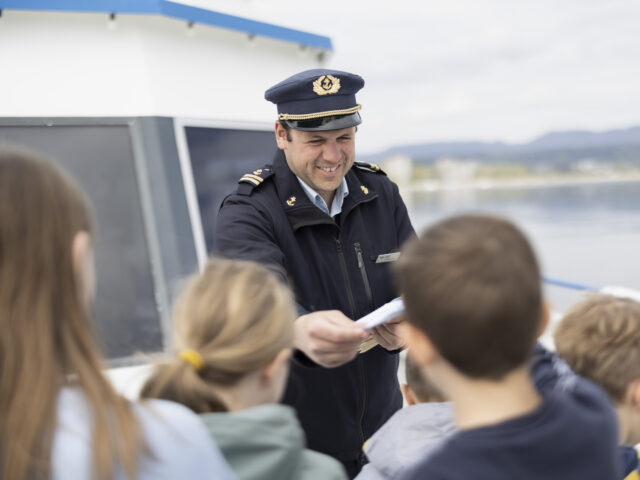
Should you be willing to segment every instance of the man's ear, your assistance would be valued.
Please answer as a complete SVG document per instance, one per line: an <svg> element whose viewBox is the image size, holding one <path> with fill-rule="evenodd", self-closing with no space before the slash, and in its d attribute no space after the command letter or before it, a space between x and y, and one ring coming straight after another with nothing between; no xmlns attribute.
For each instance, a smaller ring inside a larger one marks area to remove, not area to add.
<svg viewBox="0 0 640 480"><path fill-rule="evenodd" d="M409 350L407 353L418 367L424 367L434 362L439 355L435 347L427 336L419 329L407 322L404 322L400 331L405 343L409 346Z"/></svg>
<svg viewBox="0 0 640 480"><path fill-rule="evenodd" d="M551 308L549 303L544 299L541 306L541 310L538 331L538 338L543 335L549 324L550 318L550 314Z"/></svg>
<svg viewBox="0 0 640 480"><path fill-rule="evenodd" d="M275 134L277 146L281 150L285 150L288 142L287 137L287 132L282 126L278 120L275 124Z"/></svg>

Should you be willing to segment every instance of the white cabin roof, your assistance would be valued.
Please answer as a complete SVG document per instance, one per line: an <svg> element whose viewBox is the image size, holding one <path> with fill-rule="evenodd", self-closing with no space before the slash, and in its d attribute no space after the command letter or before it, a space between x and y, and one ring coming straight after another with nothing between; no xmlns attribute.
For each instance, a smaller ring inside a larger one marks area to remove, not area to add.
<svg viewBox="0 0 640 480"><path fill-rule="evenodd" d="M3 67L0 85L3 95L0 117L94 117L163 116L199 120L272 123L276 118L275 107L264 99L264 91L284 78L303 70L321 67L331 50L331 40L327 37L245 18L163 0L0 0L0 63Z"/></svg>

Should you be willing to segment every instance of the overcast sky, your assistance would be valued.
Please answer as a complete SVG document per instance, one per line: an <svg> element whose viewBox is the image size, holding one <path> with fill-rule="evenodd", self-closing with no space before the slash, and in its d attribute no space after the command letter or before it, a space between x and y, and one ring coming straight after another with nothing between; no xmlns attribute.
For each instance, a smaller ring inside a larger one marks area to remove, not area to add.
<svg viewBox="0 0 640 480"><path fill-rule="evenodd" d="M360 151L369 153L395 145L447 140L528 141L551 130L585 129L600 130L640 125L640 0L363 0L325 1L273 0L191 0L186 2L328 36L332 39L335 51L326 62L326 67L348 70L362 75L367 83L357 98L363 105L363 124L357 136Z"/></svg>

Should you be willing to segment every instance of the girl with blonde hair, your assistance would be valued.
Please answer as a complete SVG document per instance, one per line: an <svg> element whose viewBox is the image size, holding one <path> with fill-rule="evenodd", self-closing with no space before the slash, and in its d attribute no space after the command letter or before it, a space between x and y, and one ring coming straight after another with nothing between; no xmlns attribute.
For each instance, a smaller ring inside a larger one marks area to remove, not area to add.
<svg viewBox="0 0 640 480"><path fill-rule="evenodd" d="M0 477L7 479L70 479L233 478L231 473L196 416L180 405L158 401L150 402L145 406L133 405L117 394L101 372L103 365L91 333L90 304L93 297L95 280L92 246L92 223L88 204L82 192L68 176L52 163L26 151L0 147L0 339Z"/></svg>
<svg viewBox="0 0 640 480"><path fill-rule="evenodd" d="M304 448L305 437L292 407L277 404L285 388L293 342L293 322L296 316L291 293L271 272L256 263L214 259L207 264L203 273L191 279L176 305L173 325L178 355L170 362L158 368L143 387L142 396L152 398L161 398L179 402L199 413L232 468L241 480L260 479L346 479L341 464L331 458Z"/></svg>

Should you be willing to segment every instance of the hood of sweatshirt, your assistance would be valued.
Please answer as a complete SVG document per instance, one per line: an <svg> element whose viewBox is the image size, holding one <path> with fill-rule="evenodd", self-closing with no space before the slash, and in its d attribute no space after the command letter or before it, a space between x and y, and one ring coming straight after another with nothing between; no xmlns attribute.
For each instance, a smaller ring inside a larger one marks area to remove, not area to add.
<svg viewBox="0 0 640 480"><path fill-rule="evenodd" d="M449 402L440 403L422 403L403 408L397 412L377 431L365 445L364 450L370 462L358 478L367 478L367 470L376 470L382 478L393 478L406 467L417 460L422 459L441 443L445 437L455 430L453 405ZM379 478L372 474L370 478Z"/></svg>
<svg viewBox="0 0 640 480"><path fill-rule="evenodd" d="M332 458L306 449L305 435L300 425L294 409L288 406L277 404L266 404L239 411L220 413L208 413L200 415L227 461L240 479L254 479L275 478L279 479L316 478L318 474L327 479L345 479L342 466Z"/></svg>

